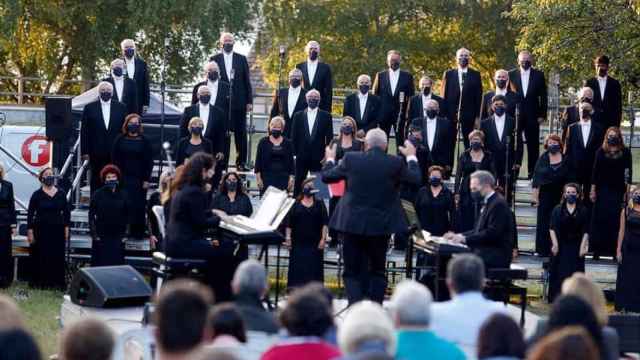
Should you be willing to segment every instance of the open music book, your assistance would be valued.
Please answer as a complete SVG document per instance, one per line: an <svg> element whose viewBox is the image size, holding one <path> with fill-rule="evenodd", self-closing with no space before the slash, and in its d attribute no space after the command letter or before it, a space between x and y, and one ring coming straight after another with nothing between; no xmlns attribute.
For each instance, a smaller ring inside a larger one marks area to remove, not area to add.
<svg viewBox="0 0 640 360"><path fill-rule="evenodd" d="M283 220L295 202L295 199L289 197L287 192L270 186L265 192L263 196L261 205L253 214L250 218L240 215L232 216L220 222L220 227L242 235L263 232L275 231Z"/></svg>

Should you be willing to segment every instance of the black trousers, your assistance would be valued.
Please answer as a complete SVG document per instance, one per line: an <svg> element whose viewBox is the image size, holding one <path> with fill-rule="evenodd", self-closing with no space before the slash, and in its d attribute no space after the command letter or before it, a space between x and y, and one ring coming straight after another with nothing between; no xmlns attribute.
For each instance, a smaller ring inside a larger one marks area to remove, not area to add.
<svg viewBox="0 0 640 360"><path fill-rule="evenodd" d="M539 157L539 146L540 126L536 117L535 114L525 114L521 119L519 128L519 132L524 133L524 135L527 151L527 161L528 179L532 178L536 163Z"/></svg>
<svg viewBox="0 0 640 360"><path fill-rule="evenodd" d="M383 302L387 284L386 277L386 256L388 245L389 235L375 236L368 236L342 233L343 241L344 270L343 275L349 305L366 298L379 303Z"/></svg>
<svg viewBox="0 0 640 360"><path fill-rule="evenodd" d="M12 245L11 229L10 225L2 225L0 228L0 288L5 288L11 285L13 278L13 268Z"/></svg>
<svg viewBox="0 0 640 360"><path fill-rule="evenodd" d="M245 165L247 161L248 147L247 133L246 114L246 106L241 107L243 108L237 109L231 109L231 118L232 122L236 152L236 158L235 165Z"/></svg>

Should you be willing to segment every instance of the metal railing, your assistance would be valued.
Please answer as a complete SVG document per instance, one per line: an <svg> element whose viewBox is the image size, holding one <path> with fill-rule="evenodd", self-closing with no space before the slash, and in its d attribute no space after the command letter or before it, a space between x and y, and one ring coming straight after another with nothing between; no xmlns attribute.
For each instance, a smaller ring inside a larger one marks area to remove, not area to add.
<svg viewBox="0 0 640 360"><path fill-rule="evenodd" d="M83 176L89 164L89 160L84 160L81 165L76 174L73 180L71 187L68 191L66 197L68 202L69 201L70 201L72 193L77 190L80 184L82 176Z"/></svg>

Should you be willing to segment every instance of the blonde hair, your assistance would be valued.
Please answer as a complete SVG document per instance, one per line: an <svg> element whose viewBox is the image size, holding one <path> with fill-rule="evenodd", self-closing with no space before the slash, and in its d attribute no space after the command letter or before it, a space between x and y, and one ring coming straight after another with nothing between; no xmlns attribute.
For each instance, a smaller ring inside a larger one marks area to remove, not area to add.
<svg viewBox="0 0 640 360"><path fill-rule="evenodd" d="M286 123L285 119L281 116L275 116L270 120L268 125L269 129L274 125L277 123L279 123L282 127L284 130Z"/></svg>
<svg viewBox="0 0 640 360"><path fill-rule="evenodd" d="M639 190L640 190L640 187L637 185L631 185L629 189L628 198L629 199L627 204L627 208L632 209L634 205L633 198L633 193ZM4 176L4 171L2 168L2 171L0 173L0 178L1 180ZM0 168L1 170L1 165Z"/></svg>
<svg viewBox="0 0 640 360"><path fill-rule="evenodd" d="M606 325L608 321L608 315L606 307L606 300L603 291L591 280L583 273L574 273L572 276L564 280L562 286L562 295L575 295L588 303L594 312L599 324L602 326Z"/></svg>
<svg viewBox="0 0 640 360"><path fill-rule="evenodd" d="M354 137L358 130L356 120L349 116L345 116L342 118L342 122L347 121L352 125L353 129L353 133ZM342 136L343 136L342 132L340 132L339 137L340 140L342 140Z"/></svg>
<svg viewBox="0 0 640 360"><path fill-rule="evenodd" d="M195 116L197 117L192 117L188 123L188 126L189 128L197 122L201 125L205 125L204 124L203 120L199 117Z"/></svg>

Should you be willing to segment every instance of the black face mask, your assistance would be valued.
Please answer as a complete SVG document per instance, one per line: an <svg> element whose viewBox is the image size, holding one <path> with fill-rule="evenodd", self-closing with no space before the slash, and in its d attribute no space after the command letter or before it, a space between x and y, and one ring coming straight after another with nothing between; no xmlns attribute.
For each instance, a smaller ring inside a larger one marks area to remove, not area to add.
<svg viewBox="0 0 640 360"><path fill-rule="evenodd" d="M199 99L201 104L205 105L210 103L211 97L210 95L200 95Z"/></svg>
<svg viewBox="0 0 640 360"><path fill-rule="evenodd" d="M112 94L109 92L100 92L99 96L102 101L107 102L112 99Z"/></svg>
<svg viewBox="0 0 640 360"><path fill-rule="evenodd" d="M530 61L526 60L528 61L522 61L521 63L521 67L525 70L529 70L531 67L532 66L531 61Z"/></svg>
<svg viewBox="0 0 640 360"><path fill-rule="evenodd" d="M423 94L424 96L428 96L431 92L431 87L423 87Z"/></svg>
<svg viewBox="0 0 640 360"><path fill-rule="evenodd" d="M585 110L581 110L580 112L581 118L586 120L591 118L591 114L590 111Z"/></svg>
<svg viewBox="0 0 640 360"><path fill-rule="evenodd" d="M272 136L276 139L280 138L280 137L282 134L282 130L278 129L272 129L270 132L271 136Z"/></svg>
<svg viewBox="0 0 640 360"><path fill-rule="evenodd" d="M233 181L227 180L226 183L227 190L230 192L234 192L236 191L238 187L238 183L237 181Z"/></svg>
<svg viewBox="0 0 640 360"><path fill-rule="evenodd" d="M121 67L114 67L112 70L114 76L119 77L121 77L123 74L123 68Z"/></svg>
<svg viewBox="0 0 640 360"><path fill-rule="evenodd" d="M136 134L138 133L140 128L140 124L136 124L130 123L127 126L127 131L132 134Z"/></svg>
<svg viewBox="0 0 640 360"><path fill-rule="evenodd" d="M311 109L316 109L318 107L319 103L319 99L308 99L308 107Z"/></svg>
<svg viewBox="0 0 640 360"><path fill-rule="evenodd" d="M462 68L467 67L469 63L469 59L467 58L462 58L458 59L458 63Z"/></svg>
<svg viewBox="0 0 640 360"><path fill-rule="evenodd" d="M125 57L129 58L129 59L133 57L135 53L135 49L131 48L128 48L124 50L124 53Z"/></svg>
<svg viewBox="0 0 640 360"><path fill-rule="evenodd" d="M224 52L229 53L233 51L234 45L233 43L225 43L224 45L223 43L223 48Z"/></svg>
<svg viewBox="0 0 640 360"><path fill-rule="evenodd" d="M318 52L314 50L309 53L309 59L313 61L317 60L318 58L318 54L319 56Z"/></svg>
<svg viewBox="0 0 640 360"><path fill-rule="evenodd" d="M207 78L212 82L214 82L218 80L219 79L219 75L218 72L215 71L211 71L207 73Z"/></svg>
<svg viewBox="0 0 640 360"><path fill-rule="evenodd" d="M365 94L369 93L370 85L366 85L362 84L364 85L359 85L359 89L360 93Z"/></svg>
<svg viewBox="0 0 640 360"><path fill-rule="evenodd" d="M51 175L43 177L42 182L45 186L53 186L55 182L55 177L56 176Z"/></svg>
<svg viewBox="0 0 640 360"><path fill-rule="evenodd" d="M307 186L308 187L304 187L302 191L303 196L308 197L312 197L316 192L316 191L313 187Z"/></svg>
<svg viewBox="0 0 640 360"><path fill-rule="evenodd" d="M301 79L297 78L292 78L290 81L290 83L291 87L295 88L301 85Z"/></svg>
<svg viewBox="0 0 640 360"><path fill-rule="evenodd" d="M608 69L600 68L598 70L598 75L601 77L605 77L608 73Z"/></svg>
<svg viewBox="0 0 640 360"><path fill-rule="evenodd" d="M505 107L501 106L497 106L494 111L497 116L501 116L505 114Z"/></svg>
<svg viewBox="0 0 640 360"><path fill-rule="evenodd" d="M549 152L552 154L556 154L560 152L561 150L561 146L558 144L552 144L548 146Z"/></svg>
<svg viewBox="0 0 640 360"><path fill-rule="evenodd" d="M436 118L437 114L438 116L438 111L433 109L427 109L426 113L427 117L431 119Z"/></svg>
<svg viewBox="0 0 640 360"><path fill-rule="evenodd" d="M592 99L587 97L583 97L578 101L585 103L593 104L592 103Z"/></svg>
<svg viewBox="0 0 640 360"><path fill-rule="evenodd" d="M609 145L615 146L620 145L620 139L616 136L608 136L607 139L608 146Z"/></svg>
<svg viewBox="0 0 640 360"><path fill-rule="evenodd" d="M436 187L440 186L442 184L442 180L440 177L434 176L432 177L430 177L429 181L431 186Z"/></svg>
<svg viewBox="0 0 640 360"><path fill-rule="evenodd" d="M476 151L481 149L482 147L482 143L478 141L473 141L469 143L472 150L476 150Z"/></svg>
<svg viewBox="0 0 640 360"><path fill-rule="evenodd" d="M395 71L399 69L400 65L400 63L395 61L390 63L390 68Z"/></svg>
<svg viewBox="0 0 640 360"><path fill-rule="evenodd" d="M480 191L471 191L470 195L473 200L473 201L478 202L482 202L484 198Z"/></svg>
<svg viewBox="0 0 640 360"><path fill-rule="evenodd" d="M503 89L505 88L507 84L507 80L502 79L498 79L497 81L496 79L496 84L498 88Z"/></svg>
<svg viewBox="0 0 640 360"><path fill-rule="evenodd" d="M341 128L341 133L345 135L352 135L353 133L353 127L350 125L343 125Z"/></svg>
<svg viewBox="0 0 640 360"><path fill-rule="evenodd" d="M117 186L118 184L118 180L106 180L104 184L107 188L113 191Z"/></svg>
<svg viewBox="0 0 640 360"><path fill-rule="evenodd" d="M567 203L572 205L577 203L577 195L575 194L567 194L569 195L565 195L565 199Z"/></svg>
<svg viewBox="0 0 640 360"><path fill-rule="evenodd" d="M203 130L203 128L199 126L195 126L190 128L190 132L195 135L201 135Z"/></svg>

